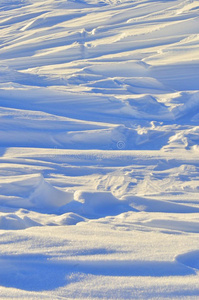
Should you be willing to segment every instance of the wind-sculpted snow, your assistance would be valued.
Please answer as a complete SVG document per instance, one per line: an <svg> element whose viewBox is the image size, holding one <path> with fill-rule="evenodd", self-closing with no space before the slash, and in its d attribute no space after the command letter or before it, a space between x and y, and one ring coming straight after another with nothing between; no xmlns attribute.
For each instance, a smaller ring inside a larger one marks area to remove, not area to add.
<svg viewBox="0 0 199 300"><path fill-rule="evenodd" d="M197 299L199 295L198 281L199 235L199 44L199 6L196 0L84 0L0 0L0 251L0 298L45 299Z"/></svg>

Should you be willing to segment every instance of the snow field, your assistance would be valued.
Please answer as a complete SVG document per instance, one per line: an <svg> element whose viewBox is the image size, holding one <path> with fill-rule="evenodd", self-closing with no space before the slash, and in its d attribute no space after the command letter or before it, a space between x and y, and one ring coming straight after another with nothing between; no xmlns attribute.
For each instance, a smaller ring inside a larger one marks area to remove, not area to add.
<svg viewBox="0 0 199 300"><path fill-rule="evenodd" d="M0 298L6 299L197 299L199 295L198 281L199 275L199 145L199 43L198 21L199 17L198 1L186 0L96 1L30 0L1 0L0 5L0 227Z"/></svg>

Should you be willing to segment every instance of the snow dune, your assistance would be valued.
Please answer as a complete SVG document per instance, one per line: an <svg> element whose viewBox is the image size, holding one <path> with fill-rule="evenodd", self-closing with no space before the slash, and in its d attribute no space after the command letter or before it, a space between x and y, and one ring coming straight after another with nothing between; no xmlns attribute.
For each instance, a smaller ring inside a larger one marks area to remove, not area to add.
<svg viewBox="0 0 199 300"><path fill-rule="evenodd" d="M58 0L0 0L0 241L0 298L61 299L195 299L199 297L198 281L199 271L199 158L199 8L198 1L192 0L121 0L88 0L84 1Z"/></svg>

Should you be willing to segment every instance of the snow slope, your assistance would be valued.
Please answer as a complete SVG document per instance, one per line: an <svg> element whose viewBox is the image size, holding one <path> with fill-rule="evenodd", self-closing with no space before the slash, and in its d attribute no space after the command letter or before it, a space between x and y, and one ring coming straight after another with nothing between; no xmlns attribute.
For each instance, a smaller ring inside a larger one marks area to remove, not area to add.
<svg viewBox="0 0 199 300"><path fill-rule="evenodd" d="M67 0L0 0L0 241L0 298L6 299L199 299L199 112L199 2L194 0Z"/></svg>

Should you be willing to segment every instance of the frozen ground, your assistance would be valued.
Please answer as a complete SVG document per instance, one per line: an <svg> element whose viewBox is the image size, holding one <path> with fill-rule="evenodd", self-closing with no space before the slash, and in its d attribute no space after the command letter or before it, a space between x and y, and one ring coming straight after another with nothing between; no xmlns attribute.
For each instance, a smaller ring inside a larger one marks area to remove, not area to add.
<svg viewBox="0 0 199 300"><path fill-rule="evenodd" d="M199 299L199 94L199 2L192 0L67 0L0 0L0 217L0 299Z"/></svg>

